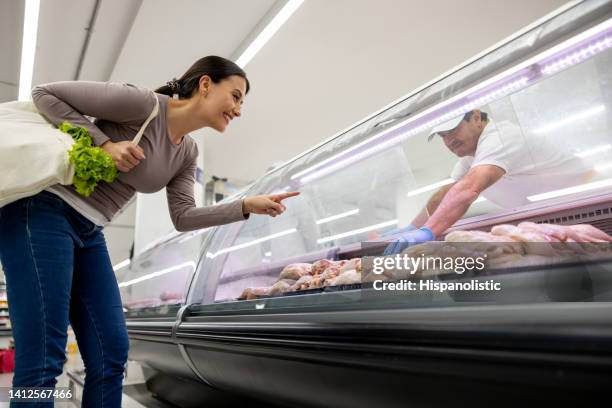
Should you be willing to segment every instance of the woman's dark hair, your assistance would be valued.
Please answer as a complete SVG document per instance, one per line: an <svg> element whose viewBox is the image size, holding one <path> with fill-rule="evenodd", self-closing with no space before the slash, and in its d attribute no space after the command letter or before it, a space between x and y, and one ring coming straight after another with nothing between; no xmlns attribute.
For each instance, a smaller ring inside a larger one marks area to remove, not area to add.
<svg viewBox="0 0 612 408"><path fill-rule="evenodd" d="M250 83L246 76L245 71L232 61L218 56L206 56L196 61L180 78L171 80L165 85L155 90L156 93L163 94L171 96L178 93L180 99L191 97L194 91L198 90L200 78L205 75L209 76L214 83L218 83L227 78L234 75L238 75L246 80L246 94L250 89Z"/></svg>

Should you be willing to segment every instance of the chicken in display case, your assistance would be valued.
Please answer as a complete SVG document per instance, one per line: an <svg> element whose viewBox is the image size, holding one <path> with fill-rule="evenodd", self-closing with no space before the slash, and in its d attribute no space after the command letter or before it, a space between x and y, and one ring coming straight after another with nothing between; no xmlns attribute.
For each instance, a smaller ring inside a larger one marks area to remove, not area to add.
<svg viewBox="0 0 612 408"><path fill-rule="evenodd" d="M131 345L131 358L142 362L150 372L149 388L163 397L165 389L189 389L166 397L180 406L198 406L231 393L294 406L436 406L477 401L500 406L533 403L583 404L603 394L612 379L612 236L612 2L584 1L559 11L359 123L272 170L248 187L241 196L298 190L302 193L289 201L282 218L258 217L189 234L177 234L136 256L120 281ZM413 240L422 225L434 225L436 240ZM411 270L396 263L377 272L386 259L415 259ZM418 280L428 282L426 289L409 289ZM482 259L482 265L464 263L466 258ZM466 182L471 179L484 180L480 186Z"/></svg>

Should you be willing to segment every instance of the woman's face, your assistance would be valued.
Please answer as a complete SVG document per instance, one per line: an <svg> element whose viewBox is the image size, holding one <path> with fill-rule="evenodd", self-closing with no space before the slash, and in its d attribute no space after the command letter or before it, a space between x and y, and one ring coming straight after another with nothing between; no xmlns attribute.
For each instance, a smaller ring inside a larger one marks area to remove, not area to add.
<svg viewBox="0 0 612 408"><path fill-rule="evenodd" d="M220 132L224 131L232 120L241 115L241 107L246 91L246 80L242 77L237 75L233 75L217 83L213 83L207 76L200 80L200 89L203 104L206 106L206 115L209 126Z"/></svg>

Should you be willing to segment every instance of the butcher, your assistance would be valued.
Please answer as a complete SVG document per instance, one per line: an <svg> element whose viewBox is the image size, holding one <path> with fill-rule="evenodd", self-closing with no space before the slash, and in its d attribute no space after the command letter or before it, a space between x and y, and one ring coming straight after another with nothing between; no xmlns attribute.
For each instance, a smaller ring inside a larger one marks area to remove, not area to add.
<svg viewBox="0 0 612 408"><path fill-rule="evenodd" d="M592 180L596 174L590 165L580 158L563 152L543 137L536 141L527 140L520 127L508 121L493 122L487 113L477 109L434 127L430 132L428 142L439 136L447 148L459 158L451 174L453 182L442 187L431 196L426 205L407 227L394 230L384 235L394 235L398 237L384 252L388 255L397 253L409 245L434 240L461 218L473 202L481 196L503 208L516 208L530 203L528 196L582 184Z"/></svg>

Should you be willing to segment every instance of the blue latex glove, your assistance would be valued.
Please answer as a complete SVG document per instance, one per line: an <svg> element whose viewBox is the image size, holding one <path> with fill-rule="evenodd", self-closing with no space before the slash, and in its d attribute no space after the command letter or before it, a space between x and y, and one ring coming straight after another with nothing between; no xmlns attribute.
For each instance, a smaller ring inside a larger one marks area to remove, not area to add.
<svg viewBox="0 0 612 408"><path fill-rule="evenodd" d="M412 225L408 225L408 226L401 228L397 228L393 229L381 234L379 238L384 238L389 236L396 235L404 234L408 232L412 231L416 229L416 227Z"/></svg>
<svg viewBox="0 0 612 408"><path fill-rule="evenodd" d="M433 233L430 229L426 227L422 227L422 228L411 230L404 234L396 240L387 246L383 254L384 256L393 255L399 253L410 246L429 241L435 240L435 237Z"/></svg>

